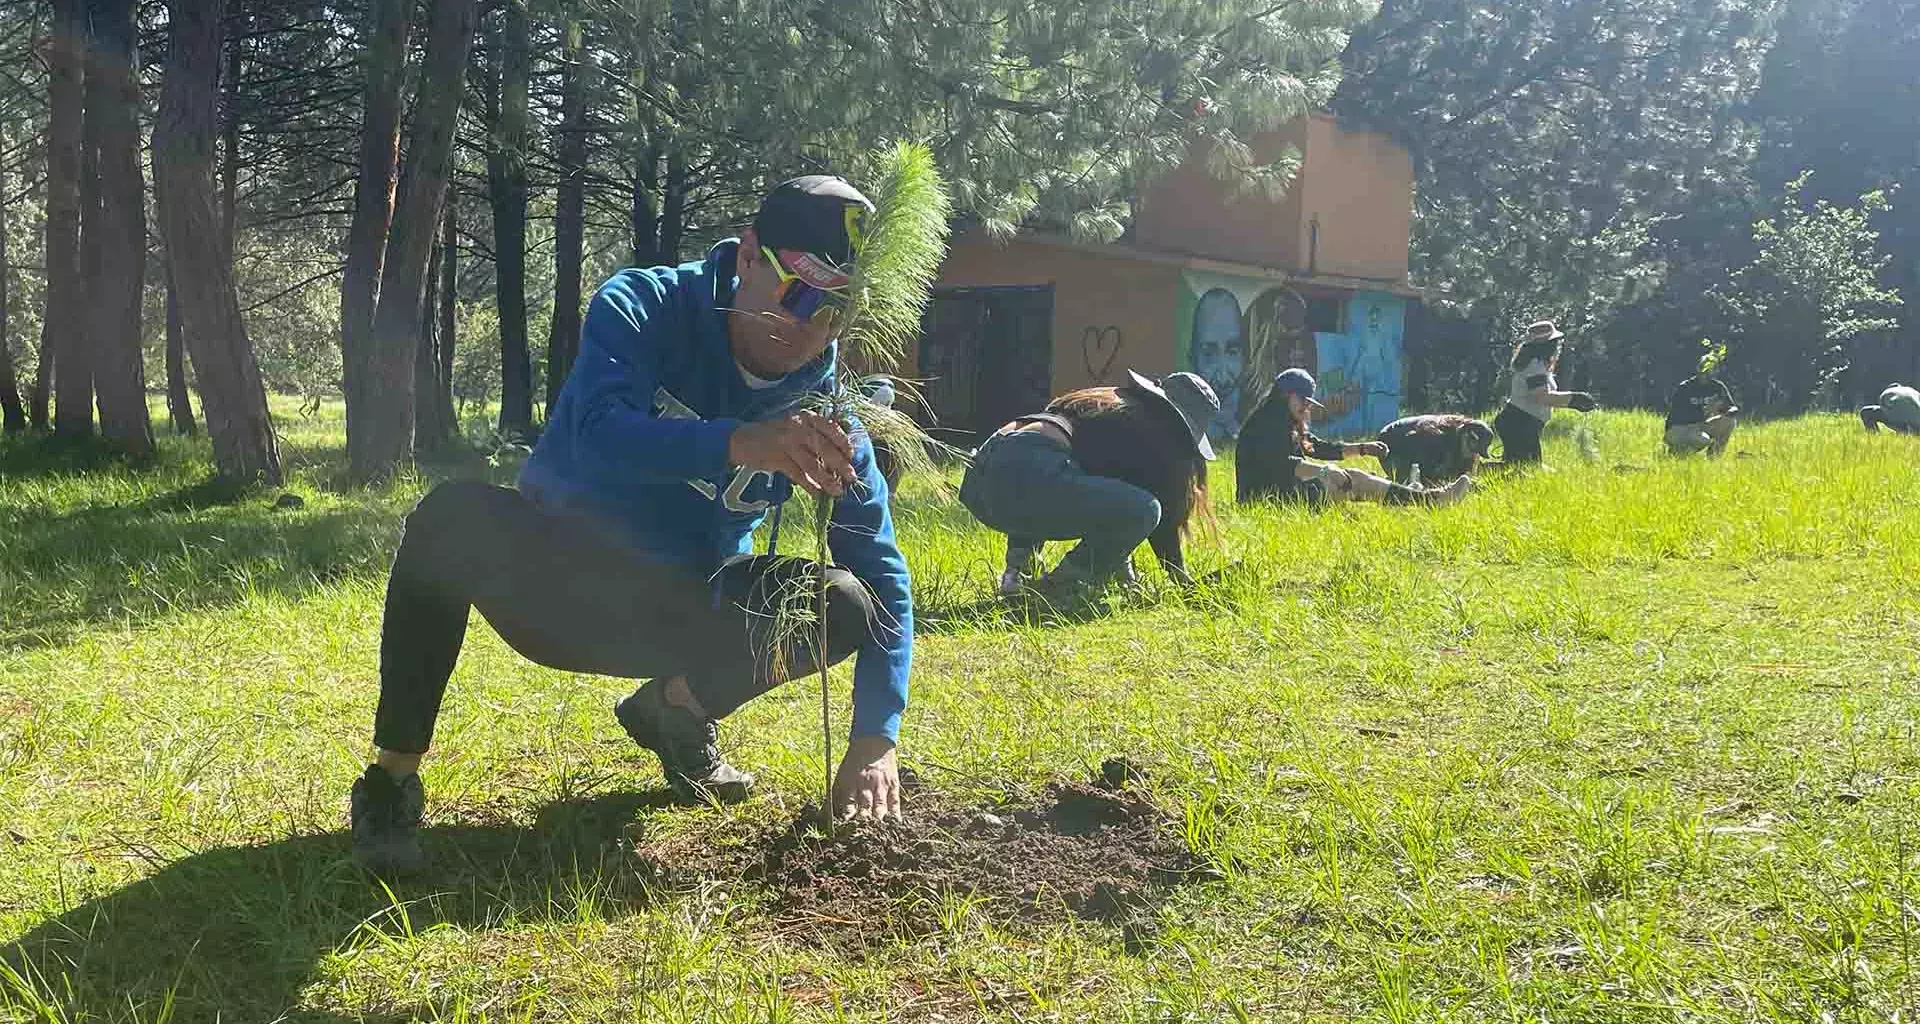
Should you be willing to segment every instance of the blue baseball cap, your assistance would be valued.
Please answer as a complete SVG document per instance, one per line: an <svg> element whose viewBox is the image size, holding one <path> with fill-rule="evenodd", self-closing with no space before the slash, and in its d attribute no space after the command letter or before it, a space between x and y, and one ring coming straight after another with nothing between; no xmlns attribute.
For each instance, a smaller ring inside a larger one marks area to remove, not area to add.
<svg viewBox="0 0 1920 1024"><path fill-rule="evenodd" d="M1271 386L1275 392L1294 395L1304 400L1313 408L1324 410L1325 406L1313 397L1317 387L1315 379L1306 369L1296 367L1287 369L1276 375Z"/></svg>

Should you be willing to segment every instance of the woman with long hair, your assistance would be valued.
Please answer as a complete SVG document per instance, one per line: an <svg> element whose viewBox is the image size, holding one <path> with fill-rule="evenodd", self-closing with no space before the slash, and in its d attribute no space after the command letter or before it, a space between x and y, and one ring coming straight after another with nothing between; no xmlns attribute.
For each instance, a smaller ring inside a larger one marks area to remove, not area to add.
<svg viewBox="0 0 1920 1024"><path fill-rule="evenodd" d="M1502 443L1502 462L1508 465L1521 465L1541 462L1541 434L1555 408L1569 408L1586 413L1597 407L1595 399L1587 392L1556 391L1555 373L1564 336L1552 320L1540 320L1529 325L1526 335L1515 348L1510 359L1511 382L1509 399L1492 424Z"/></svg>
<svg viewBox="0 0 1920 1024"><path fill-rule="evenodd" d="M1342 467L1331 463L1350 456L1371 455L1383 459L1388 453L1387 445L1378 441L1343 444L1322 439L1310 431L1313 410L1324 408L1313 396L1317 385L1309 371L1295 367L1277 374L1267 396L1244 424L1237 443L1236 500L1242 503L1263 500L1301 500L1316 504L1329 501L1364 500L1393 504L1446 504L1457 500L1474 486L1470 477L1462 474L1445 487L1430 490L1407 486L1358 469Z"/></svg>
<svg viewBox="0 0 1920 1024"><path fill-rule="evenodd" d="M985 526L1007 535L1007 556L999 587L1007 596L1031 584L1042 592L1058 595L1101 587L1117 577L1132 579L1130 555L1141 542L1147 542L1170 577L1183 585L1192 581L1183 559L1182 536L1196 515L1209 519L1205 464L1215 456L1205 432L1219 402L1207 382L1192 373L1176 372L1157 382L1130 370L1127 384L1078 390L1056 398L1042 412L1018 417L998 430L975 453L960 488L960 500ZM1043 580L1033 581L1045 541L1080 541Z"/></svg>

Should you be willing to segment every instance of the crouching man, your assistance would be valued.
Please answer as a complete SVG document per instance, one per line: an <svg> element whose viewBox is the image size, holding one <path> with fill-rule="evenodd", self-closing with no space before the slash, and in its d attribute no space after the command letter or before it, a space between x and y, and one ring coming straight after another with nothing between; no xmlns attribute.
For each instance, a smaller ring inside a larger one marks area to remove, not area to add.
<svg viewBox="0 0 1920 1024"><path fill-rule="evenodd" d="M1672 394L1665 424L1665 442L1670 454L1683 455L1704 451L1713 457L1724 451L1737 424L1738 409L1726 384L1711 374L1699 373L1681 382Z"/></svg>
<svg viewBox="0 0 1920 1024"><path fill-rule="evenodd" d="M637 745L655 754L675 795L688 801L745 799L754 779L719 756L716 724L748 700L817 668L818 632L774 628L774 610L793 586L811 587L813 562L753 553L753 531L794 489L832 495L830 595L824 627L827 661L857 653L852 733L832 794L836 813L884 818L900 812L895 740L906 698L913 629L907 566L895 542L887 490L865 433L799 408L809 394L832 388L836 372L835 332L848 310L849 262L871 203L841 178L814 176L784 182L765 197L751 229L718 244L699 263L622 271L600 289L587 314L578 356L516 491L474 482L445 483L426 496L409 516L388 584L381 641L379 702L373 722L377 759L352 786L353 849L359 862L380 873L406 873L424 866L418 833L424 799L419 769L474 607L516 651L540 664L568 671L650 680L615 705L617 723Z"/></svg>

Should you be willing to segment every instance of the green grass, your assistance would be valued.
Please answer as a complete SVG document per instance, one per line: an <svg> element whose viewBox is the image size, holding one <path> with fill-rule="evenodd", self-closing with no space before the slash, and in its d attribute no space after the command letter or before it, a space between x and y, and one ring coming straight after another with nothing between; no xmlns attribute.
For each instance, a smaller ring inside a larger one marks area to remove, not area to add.
<svg viewBox="0 0 1920 1024"><path fill-rule="evenodd" d="M1119 752L1149 766L1153 791L1229 873L1224 883L1181 891L1142 956L1094 925L1007 933L956 906L948 930L852 959L769 929L747 893L719 887L648 901L619 850L624 827L649 836L698 827L715 814L779 815L811 798L821 773L813 687L798 683L750 705L724 726L729 756L760 771L766 794L736 812L658 807L658 772L623 739L607 710L622 681L552 672L524 662L482 625L471 631L426 774L438 877L387 892L345 862L345 790L368 756L384 569L419 477L374 492L328 490L341 459L337 409L317 420L283 417L299 510L209 500L203 448L170 439L157 466L135 470L29 441L0 443L0 964L0 1021L1099 1020L1914 1020L1920 900L1920 750L1916 745L1920 446L1831 416L1760 425L1735 436L1736 458L1681 461L1657 454L1658 419L1625 412L1591 416L1598 457L1583 458L1563 416L1547 439L1553 471L1498 481L1453 509L1221 510L1221 545L1198 544L1189 559L1213 580L1189 598L1159 588L1082 622L1027 622L986 602L1001 550L948 499L911 487L898 512L925 619L901 754L932 784L974 795L1090 770ZM512 474L480 462L433 472ZM1231 464L1221 463L1214 492L1231 495Z"/></svg>

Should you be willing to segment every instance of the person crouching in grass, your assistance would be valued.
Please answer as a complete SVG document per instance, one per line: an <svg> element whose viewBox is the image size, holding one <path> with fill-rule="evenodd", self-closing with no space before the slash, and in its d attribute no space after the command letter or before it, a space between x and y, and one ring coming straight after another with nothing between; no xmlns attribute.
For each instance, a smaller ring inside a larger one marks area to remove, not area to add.
<svg viewBox="0 0 1920 1024"><path fill-rule="evenodd" d="M977 449L963 479L959 499L984 525L1007 536L1007 556L998 589L1008 597L1028 587L1047 597L1074 597L1100 588L1117 578L1132 581L1131 553L1145 540L1170 577L1183 586L1191 583L1181 541L1195 514L1209 518L1206 463L1215 457L1205 431L1219 404L1210 386L1194 373L1176 372L1157 382L1129 369L1127 384L1078 390L1056 398L1042 412L1018 417L1001 427ZM1080 541L1049 574L1037 580L1041 550L1050 539Z"/></svg>
<svg viewBox="0 0 1920 1024"><path fill-rule="evenodd" d="M907 699L913 640L910 578L867 432L809 410L806 401L837 386L839 329L849 308L850 266L873 204L843 178L811 174L781 183L764 198L752 226L687 265L624 269L602 286L587 309L579 354L515 489L464 480L439 484L409 513L388 580L379 654L380 696L373 715L376 759L352 785L349 810L355 860L378 874L410 875L428 866L420 835L425 797L418 770L431 744L472 611L478 609L508 645L533 662L564 671L647 680L613 706L613 718L634 744L654 755L675 798L687 803L744 801L756 780L721 756L718 724L744 704L791 680L854 655L852 732L833 784L833 813L874 819L900 815L900 784L895 746ZM772 626L791 587L817 588L820 571L811 559L754 553L754 531L798 489L831 498L825 618L785 637Z"/></svg>
<svg viewBox="0 0 1920 1024"><path fill-rule="evenodd" d="M1484 463L1495 435L1493 429L1483 421L1459 414L1421 414L1403 417L1390 423L1379 432L1376 439L1388 449L1380 461L1389 478L1401 483L1423 485L1426 480L1449 481L1474 472Z"/></svg>
<svg viewBox="0 0 1920 1024"><path fill-rule="evenodd" d="M1723 453L1737 424L1738 409L1726 384L1712 374L1701 372L1680 382L1671 396L1664 437L1670 455L1684 455L1705 451L1712 457Z"/></svg>
<svg viewBox="0 0 1920 1024"><path fill-rule="evenodd" d="M1896 433L1907 434L1920 434L1920 392L1914 388L1896 383L1883 390L1876 405L1868 405L1859 409L1859 414L1865 428L1870 432L1877 432L1880 425L1884 425Z"/></svg>
<svg viewBox="0 0 1920 1024"><path fill-rule="evenodd" d="M1325 407L1313 397L1317 382L1303 368L1290 368L1275 376L1271 390L1243 425L1237 444L1236 499L1241 503L1265 500L1323 502L1357 500L1396 504L1452 504L1474 486L1471 477L1463 474L1441 489L1423 490L1359 470L1332 465L1331 461L1359 455L1388 456L1388 446L1379 441L1344 444L1323 440L1310 432L1312 413Z"/></svg>

